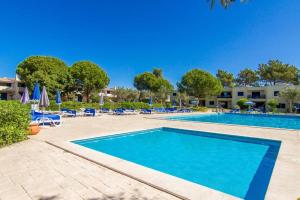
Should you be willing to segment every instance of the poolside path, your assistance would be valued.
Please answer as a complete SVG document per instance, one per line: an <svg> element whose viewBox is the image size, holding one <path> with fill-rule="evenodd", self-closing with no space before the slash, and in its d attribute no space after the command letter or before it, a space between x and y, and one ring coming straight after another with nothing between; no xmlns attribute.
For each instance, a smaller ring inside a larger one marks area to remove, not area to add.
<svg viewBox="0 0 300 200"><path fill-rule="evenodd" d="M62 199L75 200L79 199L100 200L122 200L128 199L132 200L137 199L151 200L158 199L156 200L176 199L176 198L129 178L97 165L71 154L63 151L41 141L32 139L0 149L0 200L28 200L32 199L47 200L55 200Z"/></svg>

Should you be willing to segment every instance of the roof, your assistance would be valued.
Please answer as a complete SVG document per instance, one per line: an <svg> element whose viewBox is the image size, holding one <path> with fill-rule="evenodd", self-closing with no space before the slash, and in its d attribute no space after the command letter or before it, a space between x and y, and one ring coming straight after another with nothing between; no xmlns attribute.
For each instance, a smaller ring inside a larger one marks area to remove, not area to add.
<svg viewBox="0 0 300 200"><path fill-rule="evenodd" d="M22 81L15 79L17 78L12 78L2 77L4 78L0 78L0 82L4 83L2 82L7 83L12 83L18 81L16 82L20 82Z"/></svg>
<svg viewBox="0 0 300 200"><path fill-rule="evenodd" d="M11 78L3 77L4 78L0 78L0 82L11 83L16 81L16 79L15 78Z"/></svg>

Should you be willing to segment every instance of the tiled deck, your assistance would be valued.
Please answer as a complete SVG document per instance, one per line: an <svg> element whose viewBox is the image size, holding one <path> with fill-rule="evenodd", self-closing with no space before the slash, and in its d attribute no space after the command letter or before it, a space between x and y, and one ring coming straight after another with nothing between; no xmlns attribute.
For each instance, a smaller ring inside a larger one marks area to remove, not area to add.
<svg viewBox="0 0 300 200"><path fill-rule="evenodd" d="M45 129L38 135L33 137L29 140L0 149L0 199L87 199L115 200L128 199L176 199L175 197L146 185L128 177L112 171L69 153L67 153L44 142L49 141L57 144L66 143L71 140L121 132L166 126L223 133L281 140L282 144L266 197L266 199L274 200L279 199L295 199L300 196L300 191L299 187L300 183L300 131L295 131L268 129L210 124L187 122L170 121L153 119L147 119L143 116L139 115L135 116L113 116L103 115L103 116L92 118L85 118L65 119L65 123L62 127ZM203 196L203 199L212 199L211 196ZM153 114L149 117L156 117Z"/></svg>
<svg viewBox="0 0 300 200"><path fill-rule="evenodd" d="M152 199L163 200L176 198L145 185L134 180L97 165L49 145L41 141L40 142L33 139L1 149L0 150L0 200L25 200L29 199L50 200L66 199L67 200L87 199L92 200L110 200L141 199L148 200Z"/></svg>

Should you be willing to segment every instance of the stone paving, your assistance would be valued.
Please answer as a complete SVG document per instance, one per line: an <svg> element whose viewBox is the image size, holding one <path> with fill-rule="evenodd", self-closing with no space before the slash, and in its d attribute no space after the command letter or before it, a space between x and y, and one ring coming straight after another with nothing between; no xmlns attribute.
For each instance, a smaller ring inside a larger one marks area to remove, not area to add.
<svg viewBox="0 0 300 200"><path fill-rule="evenodd" d="M114 172L56 148L42 141L32 139L0 149L0 200L28 200L32 199L45 200L55 200L62 199L75 200L79 199L98 200L123 200L127 199L132 200L138 199L149 200L157 200L176 199L176 198L127 177Z"/></svg>

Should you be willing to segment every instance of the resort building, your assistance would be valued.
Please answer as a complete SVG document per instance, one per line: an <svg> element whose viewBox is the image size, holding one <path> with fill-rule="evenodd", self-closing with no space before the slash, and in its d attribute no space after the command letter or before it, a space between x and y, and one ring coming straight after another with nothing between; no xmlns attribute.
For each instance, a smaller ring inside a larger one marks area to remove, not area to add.
<svg viewBox="0 0 300 200"><path fill-rule="evenodd" d="M21 96L23 92L25 86L20 80L17 75L15 78L9 78L3 77L5 78L0 78L0 100L9 100L20 99Z"/></svg>
<svg viewBox="0 0 300 200"><path fill-rule="evenodd" d="M267 101L271 99L277 99L279 103L278 110L285 112L288 107L286 100L279 96L280 92L286 89L288 85L276 85L272 86L268 86L252 87L248 86L246 87L242 87L224 88L223 92L219 96L210 98L204 98L200 99L200 105L208 107L217 107L218 105L228 109L234 108L237 104L238 100L242 98L245 98L255 103L255 107L258 108L265 107ZM289 86L290 87L296 87L300 89L300 86Z"/></svg>
<svg viewBox="0 0 300 200"><path fill-rule="evenodd" d="M20 99L24 90L25 86L25 85L20 79L18 75L17 74L15 78L8 78L6 77L0 78L0 100L13 100ZM101 92L107 97L115 97L115 95L113 94L116 89L117 88L106 88L101 90ZM82 102L80 101L86 100L80 92L76 92L74 101L75 100L76 101Z"/></svg>
<svg viewBox="0 0 300 200"><path fill-rule="evenodd" d="M101 90L101 93L105 94L103 95L110 98L112 97L115 97L117 95L114 95L114 91L116 90L116 87L112 88L105 88Z"/></svg>

